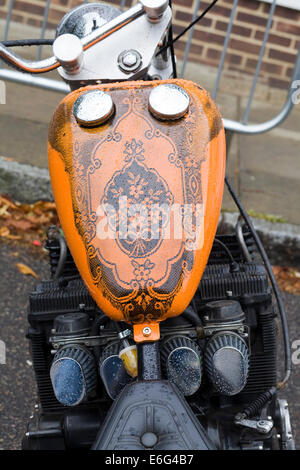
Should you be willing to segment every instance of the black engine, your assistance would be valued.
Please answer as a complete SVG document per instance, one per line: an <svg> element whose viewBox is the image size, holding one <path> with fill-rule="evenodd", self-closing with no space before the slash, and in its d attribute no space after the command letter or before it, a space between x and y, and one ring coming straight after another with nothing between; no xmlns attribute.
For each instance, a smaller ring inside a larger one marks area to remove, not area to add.
<svg viewBox="0 0 300 470"><path fill-rule="evenodd" d="M162 324L159 351L163 379L172 383L185 399L215 448L230 449L268 449L280 447L282 420L281 406L275 394L271 401L265 393L276 385L277 328L271 293L265 268L254 260L253 243L249 233L244 233L244 250L235 235L219 235L213 247L205 272L192 302L180 317L169 319ZM131 328L126 324L117 325L103 314L92 299L79 275L69 251L65 248L63 267L61 261L64 241L53 230L46 243L50 256L51 280L40 283L30 297L28 337L30 341L39 397L39 401L22 445L27 449L50 449L87 448L92 446L110 408L125 386L137 380L125 368L119 353L124 344L131 350L134 346L131 341ZM247 262L244 256L245 246L249 254Z"/></svg>

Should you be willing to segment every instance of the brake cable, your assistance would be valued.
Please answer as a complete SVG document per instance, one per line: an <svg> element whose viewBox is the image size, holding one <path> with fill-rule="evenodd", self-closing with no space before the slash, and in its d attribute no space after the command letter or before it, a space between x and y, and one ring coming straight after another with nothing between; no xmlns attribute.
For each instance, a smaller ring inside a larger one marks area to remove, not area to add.
<svg viewBox="0 0 300 470"><path fill-rule="evenodd" d="M172 47L175 42L177 41L188 31L206 15L210 10L218 1L219 0L213 0L213 1L198 17L194 20L180 33L171 41L167 41L169 42L157 52L156 56L157 56L164 52L168 47Z"/></svg>
<svg viewBox="0 0 300 470"><path fill-rule="evenodd" d="M173 72L173 78L177 78L177 70L175 54L174 48L173 31L172 21L169 28L169 32L168 41L170 44L170 49L171 57ZM169 5L172 11L172 0L169 0Z"/></svg>
<svg viewBox="0 0 300 470"><path fill-rule="evenodd" d="M15 47L34 46L45 46L49 45L49 46L53 45L54 41L54 39L26 39L22 40L11 40L1 41L0 44L1 44L6 47Z"/></svg>

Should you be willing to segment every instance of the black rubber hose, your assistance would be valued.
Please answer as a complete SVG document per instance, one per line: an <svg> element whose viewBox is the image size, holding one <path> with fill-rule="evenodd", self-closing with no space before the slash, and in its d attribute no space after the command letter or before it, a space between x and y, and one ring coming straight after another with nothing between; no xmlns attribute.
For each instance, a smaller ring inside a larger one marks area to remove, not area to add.
<svg viewBox="0 0 300 470"><path fill-rule="evenodd" d="M230 271L233 272L238 272L239 270L239 266L237 262L234 259L230 251L226 245L220 240L218 238L214 238L214 243L218 243L222 248L223 250L227 255L230 261Z"/></svg>
<svg viewBox="0 0 300 470"><path fill-rule="evenodd" d="M195 326L200 326L202 325L199 317L195 309L191 304L194 303L192 299L192 301L190 305L188 305L188 306L182 314L182 317L186 319L190 323Z"/></svg>
<svg viewBox="0 0 300 470"><path fill-rule="evenodd" d="M251 220L234 190L226 175L225 182L230 194L232 197L242 216L249 228L265 265L276 299L281 319L284 343L285 355L285 375L282 381L277 384L277 389L282 389L288 381L291 371L291 356L289 334L287 318L281 294L274 274L269 260L263 245L257 233Z"/></svg>
<svg viewBox="0 0 300 470"><path fill-rule="evenodd" d="M169 32L168 41L170 44L170 49L171 57L173 72L173 78L177 78L177 68L175 55L173 39L173 32L172 21L169 28ZM169 5L172 10L172 0L169 0Z"/></svg>
<svg viewBox="0 0 300 470"><path fill-rule="evenodd" d="M235 418L238 420L239 419L248 419L257 415L261 410L266 403L271 400L276 393L277 392L277 388L276 387L272 387L271 389L265 392L260 395L250 404L240 413L237 414Z"/></svg>
<svg viewBox="0 0 300 470"><path fill-rule="evenodd" d="M3 46L8 47L15 47L34 46L40 46L53 45L54 40L52 39L25 39L23 40L8 40L0 42Z"/></svg>
<svg viewBox="0 0 300 470"><path fill-rule="evenodd" d="M67 247L67 245L65 239L62 235L59 235L58 238L60 249L59 259L55 273L53 277L53 279L57 280L61 275L63 271L67 257L68 252Z"/></svg>
<svg viewBox="0 0 300 470"><path fill-rule="evenodd" d="M243 234L242 225L240 220L238 220L235 230L237 239L244 257L247 262L252 262L252 259L245 241Z"/></svg>

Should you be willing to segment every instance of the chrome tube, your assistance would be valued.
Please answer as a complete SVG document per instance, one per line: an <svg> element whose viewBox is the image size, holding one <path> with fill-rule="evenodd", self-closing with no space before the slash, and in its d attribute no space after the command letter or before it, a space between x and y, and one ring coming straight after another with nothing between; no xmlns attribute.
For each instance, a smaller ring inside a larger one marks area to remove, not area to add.
<svg viewBox="0 0 300 470"><path fill-rule="evenodd" d="M0 69L0 80L5 80L29 86L33 86L39 88L64 94L68 94L70 92L70 88L67 84L62 81L47 78L39 77L17 71L5 69Z"/></svg>
<svg viewBox="0 0 300 470"><path fill-rule="evenodd" d="M295 65L289 88L287 99L281 111L273 118L269 120L262 123L256 124L246 124L235 121L228 119L223 119L224 126L226 130L242 134L246 134L250 135L263 133L268 131L274 128L282 123L287 117L291 111L294 105L293 100L293 94L295 90L292 85L296 80L300 80L300 47L298 53Z"/></svg>

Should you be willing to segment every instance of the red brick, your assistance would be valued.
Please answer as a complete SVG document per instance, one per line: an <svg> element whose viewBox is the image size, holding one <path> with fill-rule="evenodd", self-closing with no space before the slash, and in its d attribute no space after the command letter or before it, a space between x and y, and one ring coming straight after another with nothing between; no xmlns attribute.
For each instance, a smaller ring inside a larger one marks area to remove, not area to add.
<svg viewBox="0 0 300 470"><path fill-rule="evenodd" d="M181 5L185 7L189 8L193 6L193 0L173 0L173 6Z"/></svg>
<svg viewBox="0 0 300 470"><path fill-rule="evenodd" d="M242 12L238 12L237 16L237 20L250 24L249 23L257 25L266 26L266 22L267 22L266 18L264 18L258 15L253 15L246 13Z"/></svg>
<svg viewBox="0 0 300 470"><path fill-rule="evenodd" d="M249 42L242 41L237 39L231 38L229 42L229 47L232 49L238 50L242 52L246 52L251 54L258 55L260 51L260 47Z"/></svg>
<svg viewBox="0 0 300 470"><path fill-rule="evenodd" d="M217 5L219 4L215 4L209 12L212 16L213 17L214 15L218 15L226 17L230 17L231 11L232 10L227 8ZM200 10L203 11L210 5L210 3L202 2L201 0L200 4L200 8L199 13L200 15Z"/></svg>
<svg viewBox="0 0 300 470"><path fill-rule="evenodd" d="M263 62L261 68L262 71L265 72L276 75L281 75L282 71L282 66L280 65L267 62Z"/></svg>
<svg viewBox="0 0 300 470"><path fill-rule="evenodd" d="M176 35L180 34L182 32L183 28L183 27L175 23L174 25L173 23L173 34Z"/></svg>
<svg viewBox="0 0 300 470"><path fill-rule="evenodd" d="M233 64L237 65L241 64L242 58L242 57L236 54L228 53L226 55L226 61L227 61Z"/></svg>
<svg viewBox="0 0 300 470"><path fill-rule="evenodd" d="M52 20L57 22L58 24L64 15L64 12L62 12L53 8L51 9L50 9L48 17L50 22Z"/></svg>
<svg viewBox="0 0 300 470"><path fill-rule="evenodd" d="M204 48L200 45L191 44L190 52L200 56L202 53L203 49ZM186 43L180 40L178 41L177 41L175 45L175 49L180 51L184 51L186 47Z"/></svg>
<svg viewBox="0 0 300 470"><path fill-rule="evenodd" d="M248 37L250 36L252 31L250 28L246 28L242 26L237 25L233 25L232 29L232 33L236 34L241 36ZM221 21L217 21L216 24L216 29L223 31L227 31L228 25L229 24Z"/></svg>
<svg viewBox="0 0 300 470"><path fill-rule="evenodd" d="M24 21L24 17L23 17L20 15L13 13L11 17L11 20L17 22L23 23Z"/></svg>
<svg viewBox="0 0 300 470"><path fill-rule="evenodd" d="M300 36L300 26L298 26L294 24L282 22L278 22L277 25L277 30L281 32L292 34L299 36Z"/></svg>
<svg viewBox="0 0 300 470"><path fill-rule="evenodd" d="M42 23L42 20L41 20L34 18L26 18L26 24L28 24L35 27L41 27Z"/></svg>
<svg viewBox="0 0 300 470"><path fill-rule="evenodd" d="M287 81L272 77L269 77L268 82L268 83L270 87L279 88L283 89L288 90L289 86L289 81Z"/></svg>
<svg viewBox="0 0 300 470"><path fill-rule="evenodd" d="M177 20L185 22L188 24L192 21L193 15L190 13L185 12L181 11L176 11L175 20L176 21ZM206 17L204 17L199 24L200 24L200 26L208 27L211 26L212 22L212 20Z"/></svg>
<svg viewBox="0 0 300 470"><path fill-rule="evenodd" d="M19 0L18 0L14 2L14 6L15 10L23 11L29 13L31 13L43 17L44 13L44 7L31 3L24 2Z"/></svg>
<svg viewBox="0 0 300 470"><path fill-rule="evenodd" d="M238 6L246 8L250 10L255 10L259 9L260 5L261 4L257 1L249 0L241 0L238 2Z"/></svg>
<svg viewBox="0 0 300 470"><path fill-rule="evenodd" d="M294 68L292 67L288 67L286 71L286 76L289 78L291 78L293 74L294 70Z"/></svg>
<svg viewBox="0 0 300 470"><path fill-rule="evenodd" d="M180 10L177 10L175 14L175 21L178 20L182 21L191 22L192 20L192 13L188 13Z"/></svg>
<svg viewBox="0 0 300 470"><path fill-rule="evenodd" d="M297 11L293 9L285 8L286 7L277 6L275 10L275 17L277 17L281 19L285 18L286 19L294 20L295 22L299 21L300 17L300 13Z"/></svg>
<svg viewBox="0 0 300 470"><path fill-rule="evenodd" d="M70 8L73 8L83 3L82 2L81 0L80 0L71 0ZM117 0L111 0L111 3L116 4L117 4Z"/></svg>
<svg viewBox="0 0 300 470"><path fill-rule="evenodd" d="M255 68L257 64L257 60L253 59L247 59L246 63L246 67L251 68L251 69Z"/></svg>
<svg viewBox="0 0 300 470"><path fill-rule="evenodd" d="M216 29L226 32L228 27L228 23L221 21L217 21L216 24Z"/></svg>
<svg viewBox="0 0 300 470"><path fill-rule="evenodd" d="M270 49L269 53L269 57L273 59L279 60L283 62L286 62L295 63L296 58L296 54L293 54L282 51L277 50L273 49Z"/></svg>
<svg viewBox="0 0 300 470"><path fill-rule="evenodd" d="M221 51L214 49L210 49L210 48L207 50L207 54L206 54L209 59L212 59L219 60L221 56Z"/></svg>
<svg viewBox="0 0 300 470"><path fill-rule="evenodd" d="M69 0L51 0L51 4L55 4L63 6L66 6L69 2Z"/></svg>
<svg viewBox="0 0 300 470"><path fill-rule="evenodd" d="M276 75L281 75L282 71L282 66L280 65L267 62L263 62L261 65L261 71ZM250 68L251 69L256 69L258 60L252 59L247 59L246 63L246 67Z"/></svg>
<svg viewBox="0 0 300 470"><path fill-rule="evenodd" d="M268 42L275 44L277 44L284 47L289 47L291 43L291 39L285 37L270 33L268 37ZM262 31L257 30L255 34L255 38L260 40L263 41L264 36L264 32Z"/></svg>
<svg viewBox="0 0 300 470"><path fill-rule="evenodd" d="M193 38L204 42L205 43L213 43L223 45L224 43L224 36L208 32L197 30L196 31L195 29Z"/></svg>
<svg viewBox="0 0 300 470"><path fill-rule="evenodd" d="M49 21L46 23L46 27L49 29L54 29L54 30L56 29L58 25L57 22L53 22Z"/></svg>

